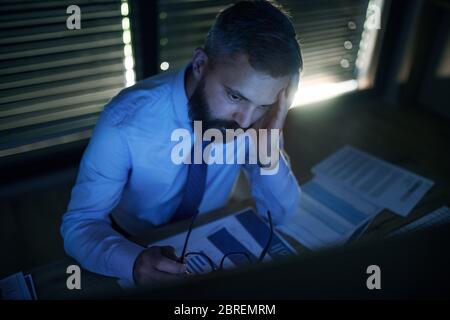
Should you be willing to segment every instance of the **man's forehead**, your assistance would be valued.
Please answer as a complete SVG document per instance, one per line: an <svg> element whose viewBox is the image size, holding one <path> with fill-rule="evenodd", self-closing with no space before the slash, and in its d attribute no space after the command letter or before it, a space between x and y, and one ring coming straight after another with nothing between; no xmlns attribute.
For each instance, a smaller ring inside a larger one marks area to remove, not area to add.
<svg viewBox="0 0 450 320"><path fill-rule="evenodd" d="M277 97L280 91L287 86L289 80L287 76L285 77L274 78L267 74L254 70L246 59L236 59L226 63L218 65L216 69L218 79L222 85L233 90L233 91L238 92L243 96L252 102L258 105L271 105L277 101Z"/></svg>

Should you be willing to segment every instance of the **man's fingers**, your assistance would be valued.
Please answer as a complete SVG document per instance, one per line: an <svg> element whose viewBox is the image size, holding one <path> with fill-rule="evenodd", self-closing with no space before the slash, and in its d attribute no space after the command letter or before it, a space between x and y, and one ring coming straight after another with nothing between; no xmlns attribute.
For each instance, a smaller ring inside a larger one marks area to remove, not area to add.
<svg viewBox="0 0 450 320"><path fill-rule="evenodd" d="M296 73L291 79L290 84L289 82L288 88L286 92L286 97L287 105L288 109L292 104L294 100L295 96L296 93L298 89L299 79L299 73Z"/></svg>
<svg viewBox="0 0 450 320"><path fill-rule="evenodd" d="M155 266L157 270L169 273L176 274L185 273L187 268L185 264L176 261L176 260L169 258L165 256L161 256L161 257Z"/></svg>
<svg viewBox="0 0 450 320"><path fill-rule="evenodd" d="M174 247L170 246L165 246L161 247L162 254L167 257L174 260L179 260L176 254L175 249Z"/></svg>
<svg viewBox="0 0 450 320"><path fill-rule="evenodd" d="M289 105L287 105L287 89L284 89L284 90L280 92L279 103L279 112L282 112L283 118L285 113L286 114L289 107Z"/></svg>
<svg viewBox="0 0 450 320"><path fill-rule="evenodd" d="M280 92L279 97L279 104L282 105L284 104L282 103L284 103L286 99L287 91L288 90L284 89Z"/></svg>
<svg viewBox="0 0 450 320"><path fill-rule="evenodd" d="M187 275L179 274L173 274L153 269L152 271L147 273L142 277L140 285L152 285L166 283L172 281L180 280L186 277L187 277Z"/></svg>
<svg viewBox="0 0 450 320"><path fill-rule="evenodd" d="M152 277L157 281L166 282L171 281L180 280L186 277L186 275L180 274L174 274L156 270L154 270Z"/></svg>
<svg viewBox="0 0 450 320"><path fill-rule="evenodd" d="M153 246L142 252L137 258L133 270L133 277L138 285L150 285L156 282L163 282L167 280L171 280L182 279L186 272L186 265L175 260L177 260L174 248L168 246L164 247L157 246Z"/></svg>

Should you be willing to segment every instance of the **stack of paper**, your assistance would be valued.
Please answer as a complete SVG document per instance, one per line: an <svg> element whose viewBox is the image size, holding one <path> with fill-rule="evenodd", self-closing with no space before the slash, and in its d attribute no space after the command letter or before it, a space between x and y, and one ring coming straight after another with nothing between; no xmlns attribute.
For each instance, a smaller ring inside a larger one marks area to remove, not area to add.
<svg viewBox="0 0 450 320"><path fill-rule="evenodd" d="M31 274L24 275L22 272L19 272L1 280L0 281L0 294L1 300L36 300L37 297L33 281Z"/></svg>
<svg viewBox="0 0 450 320"><path fill-rule="evenodd" d="M345 146L335 153L315 166L312 170L315 175L313 179L302 186L302 193L300 205L297 214L280 226L279 230L291 236L310 249L315 250L326 247L341 245L360 236L374 218L383 208L387 208L405 217L434 183L429 180L360 151L350 146Z"/></svg>
<svg viewBox="0 0 450 320"><path fill-rule="evenodd" d="M402 216L408 215L412 209L432 186L433 182L427 179L358 150L350 146L346 146L311 169L315 175L325 177L331 180L338 186L345 186L350 190L373 204L383 208L387 208L396 213Z"/></svg>
<svg viewBox="0 0 450 320"><path fill-rule="evenodd" d="M293 215L291 219L278 227L279 230L291 236L305 246L312 250L316 250L321 248L340 245L345 243L351 239L355 239L362 233L372 220L382 209L372 204L346 188L338 188L330 181L322 177L316 177L302 186L302 192L300 206L296 215Z"/></svg>
<svg viewBox="0 0 450 320"><path fill-rule="evenodd" d="M395 236L407 233L419 231L427 228L434 227L450 223L450 208L446 206L437 209L417 220L389 234L389 236Z"/></svg>

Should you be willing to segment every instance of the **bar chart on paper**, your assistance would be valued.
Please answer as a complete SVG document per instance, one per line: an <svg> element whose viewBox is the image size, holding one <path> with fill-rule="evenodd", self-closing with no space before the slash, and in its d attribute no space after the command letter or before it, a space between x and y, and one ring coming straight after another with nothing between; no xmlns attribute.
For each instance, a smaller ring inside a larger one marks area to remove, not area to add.
<svg viewBox="0 0 450 320"><path fill-rule="evenodd" d="M225 268L241 266L250 262L256 262L267 245L270 239L271 231L269 225L262 220L252 209L245 209L234 214L205 225L197 227L192 230L187 249L185 259L187 264L188 272L195 274L203 274L218 268L224 256L226 256L223 267ZM291 247L274 229L268 251L264 258L264 262L276 259L283 256L296 254L295 248ZM173 236L148 245L169 245L174 247L177 255L181 255L183 245L186 238L186 232Z"/></svg>
<svg viewBox="0 0 450 320"><path fill-rule="evenodd" d="M333 181L338 185L346 187L377 206L388 209L402 216L407 216L418 202L433 185L433 181L430 180L357 149L351 146L345 146L312 168L312 172L317 176L325 177Z"/></svg>
<svg viewBox="0 0 450 320"><path fill-rule="evenodd" d="M213 263L213 265L211 265L207 259L201 255L192 255L188 257L187 258L187 270L189 273L200 274L204 274L213 271L211 268L214 267L214 268L218 267Z"/></svg>

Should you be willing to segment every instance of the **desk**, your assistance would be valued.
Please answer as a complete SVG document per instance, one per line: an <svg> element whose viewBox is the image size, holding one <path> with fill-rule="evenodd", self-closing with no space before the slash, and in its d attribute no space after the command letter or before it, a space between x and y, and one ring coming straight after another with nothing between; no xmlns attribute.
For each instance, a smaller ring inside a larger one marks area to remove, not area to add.
<svg viewBox="0 0 450 320"><path fill-rule="evenodd" d="M421 110L393 110L373 100L363 102L361 98L358 103L349 102L345 100L322 103L314 107L297 108L290 111L285 125L285 147L290 157L292 169L301 185L312 177L310 170L314 165L346 144L350 144L385 160L433 180L435 184L407 218L403 218L385 210L374 220L362 238L368 240L381 238L391 231L418 218L443 205L449 205L450 193L450 127L448 121ZM112 294L121 290L113 279L82 271L82 290L68 290L65 285L67 277L66 269L69 264L77 264L74 260L68 258L57 262L31 270L35 282L37 293L40 299L52 299L73 297L81 298L104 292ZM187 229L189 221L182 221L175 224L162 227L149 234L138 237L134 240L139 243L150 243ZM197 226L219 218L239 209L252 205L252 200L232 202L226 207L198 218ZM306 249L288 237L292 245L301 251Z"/></svg>
<svg viewBox="0 0 450 320"><path fill-rule="evenodd" d="M387 233L413 221L441 206L450 204L450 121L420 109L396 109L392 106L386 105L376 100L359 98L353 99L342 98L336 101L320 103L312 107L297 108L290 110L285 127L285 148L290 156L292 169L301 185L312 178L311 168L325 158L347 144L430 179L436 183L405 219L386 210L379 214L361 239L375 239L384 237Z"/></svg>

